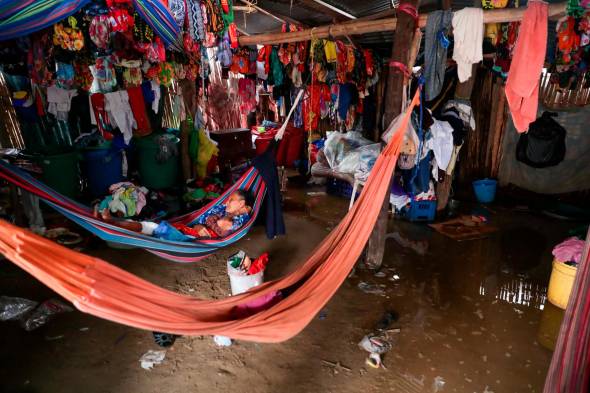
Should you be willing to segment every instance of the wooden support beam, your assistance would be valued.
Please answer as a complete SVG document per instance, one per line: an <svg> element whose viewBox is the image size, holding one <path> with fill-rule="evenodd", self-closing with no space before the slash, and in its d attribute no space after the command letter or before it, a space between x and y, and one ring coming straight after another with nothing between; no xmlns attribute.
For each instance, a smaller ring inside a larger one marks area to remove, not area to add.
<svg viewBox="0 0 590 393"><path fill-rule="evenodd" d="M298 32L278 33L270 33L258 34L239 38L240 45L244 45L266 44L270 45L293 42L306 41L317 38L342 37L348 35L357 35L370 33L396 30L398 22L398 18L385 18L387 19L369 20L358 20L307 29ZM484 23L496 23L509 22L521 20L526 9L525 7L514 9L506 9L484 10ZM549 4L549 17L565 14L566 2L561 3ZM425 27L427 19L427 14L419 16L419 27Z"/></svg>
<svg viewBox="0 0 590 393"><path fill-rule="evenodd" d="M398 27L393 43L391 60L404 64L408 69L412 69L420 44L420 30L416 28L414 19L409 15L405 13L400 13ZM374 228L367 244L365 258L365 265L371 269L379 269L382 264L384 254L389 212L389 192L383 201L375 201L375 203L381 204L381 210ZM402 105L403 90L408 81L405 75L390 68L387 78L387 82L385 94L385 99L384 124L389 125L394 118L401 113ZM418 8L419 4L419 0L408 0L404 3Z"/></svg>

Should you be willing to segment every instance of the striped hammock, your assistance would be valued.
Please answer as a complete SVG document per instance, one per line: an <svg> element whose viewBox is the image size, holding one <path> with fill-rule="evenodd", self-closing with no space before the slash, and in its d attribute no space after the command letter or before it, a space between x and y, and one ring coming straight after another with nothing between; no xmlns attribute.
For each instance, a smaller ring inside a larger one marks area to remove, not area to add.
<svg viewBox="0 0 590 393"><path fill-rule="evenodd" d="M0 0L0 41L12 39L25 36L48 27L74 14L92 1L90 0ZM163 41L167 48L175 50L182 50L182 34L167 6L161 0L133 0L134 7L137 12Z"/></svg>
<svg viewBox="0 0 590 393"><path fill-rule="evenodd" d="M243 174L239 180L219 197L201 209L169 221L173 224L177 223L191 226L197 223L198 218L215 206L223 202L235 191L239 189L244 190L251 194L254 200L250 219L237 231L223 238L215 239L197 240L190 242L171 241L157 238L127 230L104 222L94 217L92 209L73 200L57 192L24 171L0 159L0 177L17 186L40 197L43 201L82 227L105 241L134 247L143 248L152 253L166 259L178 262L195 262L240 239L247 233L256 219L266 191L266 185L259 172L253 167Z"/></svg>

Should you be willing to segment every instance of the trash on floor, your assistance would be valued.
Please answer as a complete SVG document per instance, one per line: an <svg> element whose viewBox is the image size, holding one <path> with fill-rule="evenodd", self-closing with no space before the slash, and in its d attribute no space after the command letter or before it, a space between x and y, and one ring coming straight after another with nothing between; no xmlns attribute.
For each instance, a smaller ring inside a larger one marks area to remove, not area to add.
<svg viewBox="0 0 590 393"><path fill-rule="evenodd" d="M344 371L347 372L351 372L353 371L349 368L343 365L338 361L339 362L333 362L325 360L322 360L322 364L325 366L329 367L332 371L334 375L338 374Z"/></svg>
<svg viewBox="0 0 590 393"><path fill-rule="evenodd" d="M372 284L365 282L361 282L358 284L358 288L365 293L379 295L383 296L385 295L385 291L383 288L386 286L382 284Z"/></svg>
<svg viewBox="0 0 590 393"><path fill-rule="evenodd" d="M166 354L166 350L160 350L156 351L152 350L148 350L145 354L143 354L139 360L142 368L147 370L151 370L154 366L154 365L158 365L162 363L165 358Z"/></svg>
<svg viewBox="0 0 590 393"><path fill-rule="evenodd" d="M44 302L39 305L36 301L15 297L10 297L2 296L0 299L0 321L18 320L23 328L27 331L31 331L45 324L56 315L61 313L73 311L73 308L67 305L61 301L56 299L51 299Z"/></svg>
<svg viewBox="0 0 590 393"><path fill-rule="evenodd" d="M387 311L374 327L378 332L365 335L358 345L362 349L369 352L369 356L366 360L367 365L373 368L377 368L384 367L380 356L390 351L393 345L393 335L400 332L400 328L390 329L392 324L399 318L396 312Z"/></svg>
<svg viewBox="0 0 590 393"><path fill-rule="evenodd" d="M488 224L486 219L480 216L468 216L464 215L441 223L429 224L429 226L438 232L454 240L461 241L481 239L487 237L492 233L496 232L499 228Z"/></svg>
<svg viewBox="0 0 590 393"><path fill-rule="evenodd" d="M441 392L443 390L445 383L444 377L438 376L434 378L434 379L432 387L432 392L435 393Z"/></svg>
<svg viewBox="0 0 590 393"><path fill-rule="evenodd" d="M31 331L45 325L49 320L53 319L55 315L67 312L72 312L74 309L61 301L56 299L50 299L40 304L21 324L26 331Z"/></svg>
<svg viewBox="0 0 590 393"><path fill-rule="evenodd" d="M230 337L218 335L215 335L213 339L214 339L215 344L220 347L228 347L232 345L232 340Z"/></svg>
<svg viewBox="0 0 590 393"><path fill-rule="evenodd" d="M36 307L38 303L34 301L27 299L14 297L0 296L0 321L16 320L19 319L31 311Z"/></svg>

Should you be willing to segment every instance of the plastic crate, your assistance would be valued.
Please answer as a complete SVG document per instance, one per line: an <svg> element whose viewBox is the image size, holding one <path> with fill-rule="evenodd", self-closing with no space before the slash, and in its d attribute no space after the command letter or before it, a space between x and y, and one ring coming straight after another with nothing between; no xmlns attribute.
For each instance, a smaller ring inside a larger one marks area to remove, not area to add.
<svg viewBox="0 0 590 393"><path fill-rule="evenodd" d="M415 201L411 201L409 209L405 212L404 216L410 221L415 222L421 222L434 221L436 213L437 200L431 200Z"/></svg>
<svg viewBox="0 0 590 393"><path fill-rule="evenodd" d="M351 198L353 188L351 184L345 181L337 179L332 178L328 178L326 185L326 192L331 195L339 196L345 198Z"/></svg>

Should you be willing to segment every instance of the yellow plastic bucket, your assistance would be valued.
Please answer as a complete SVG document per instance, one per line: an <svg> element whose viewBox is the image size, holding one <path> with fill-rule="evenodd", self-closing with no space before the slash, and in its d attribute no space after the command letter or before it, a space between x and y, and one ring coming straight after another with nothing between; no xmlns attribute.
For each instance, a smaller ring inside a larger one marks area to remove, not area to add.
<svg viewBox="0 0 590 393"><path fill-rule="evenodd" d="M553 267L549 283L548 292L548 300L559 308L566 309L567 305L574 281L577 269L577 267L569 266L562 262L554 259L553 263Z"/></svg>
<svg viewBox="0 0 590 393"><path fill-rule="evenodd" d="M557 339L565 311L555 306L549 302L547 302L544 307L541 318L537 335L537 341L544 347L550 350L554 350Z"/></svg>

